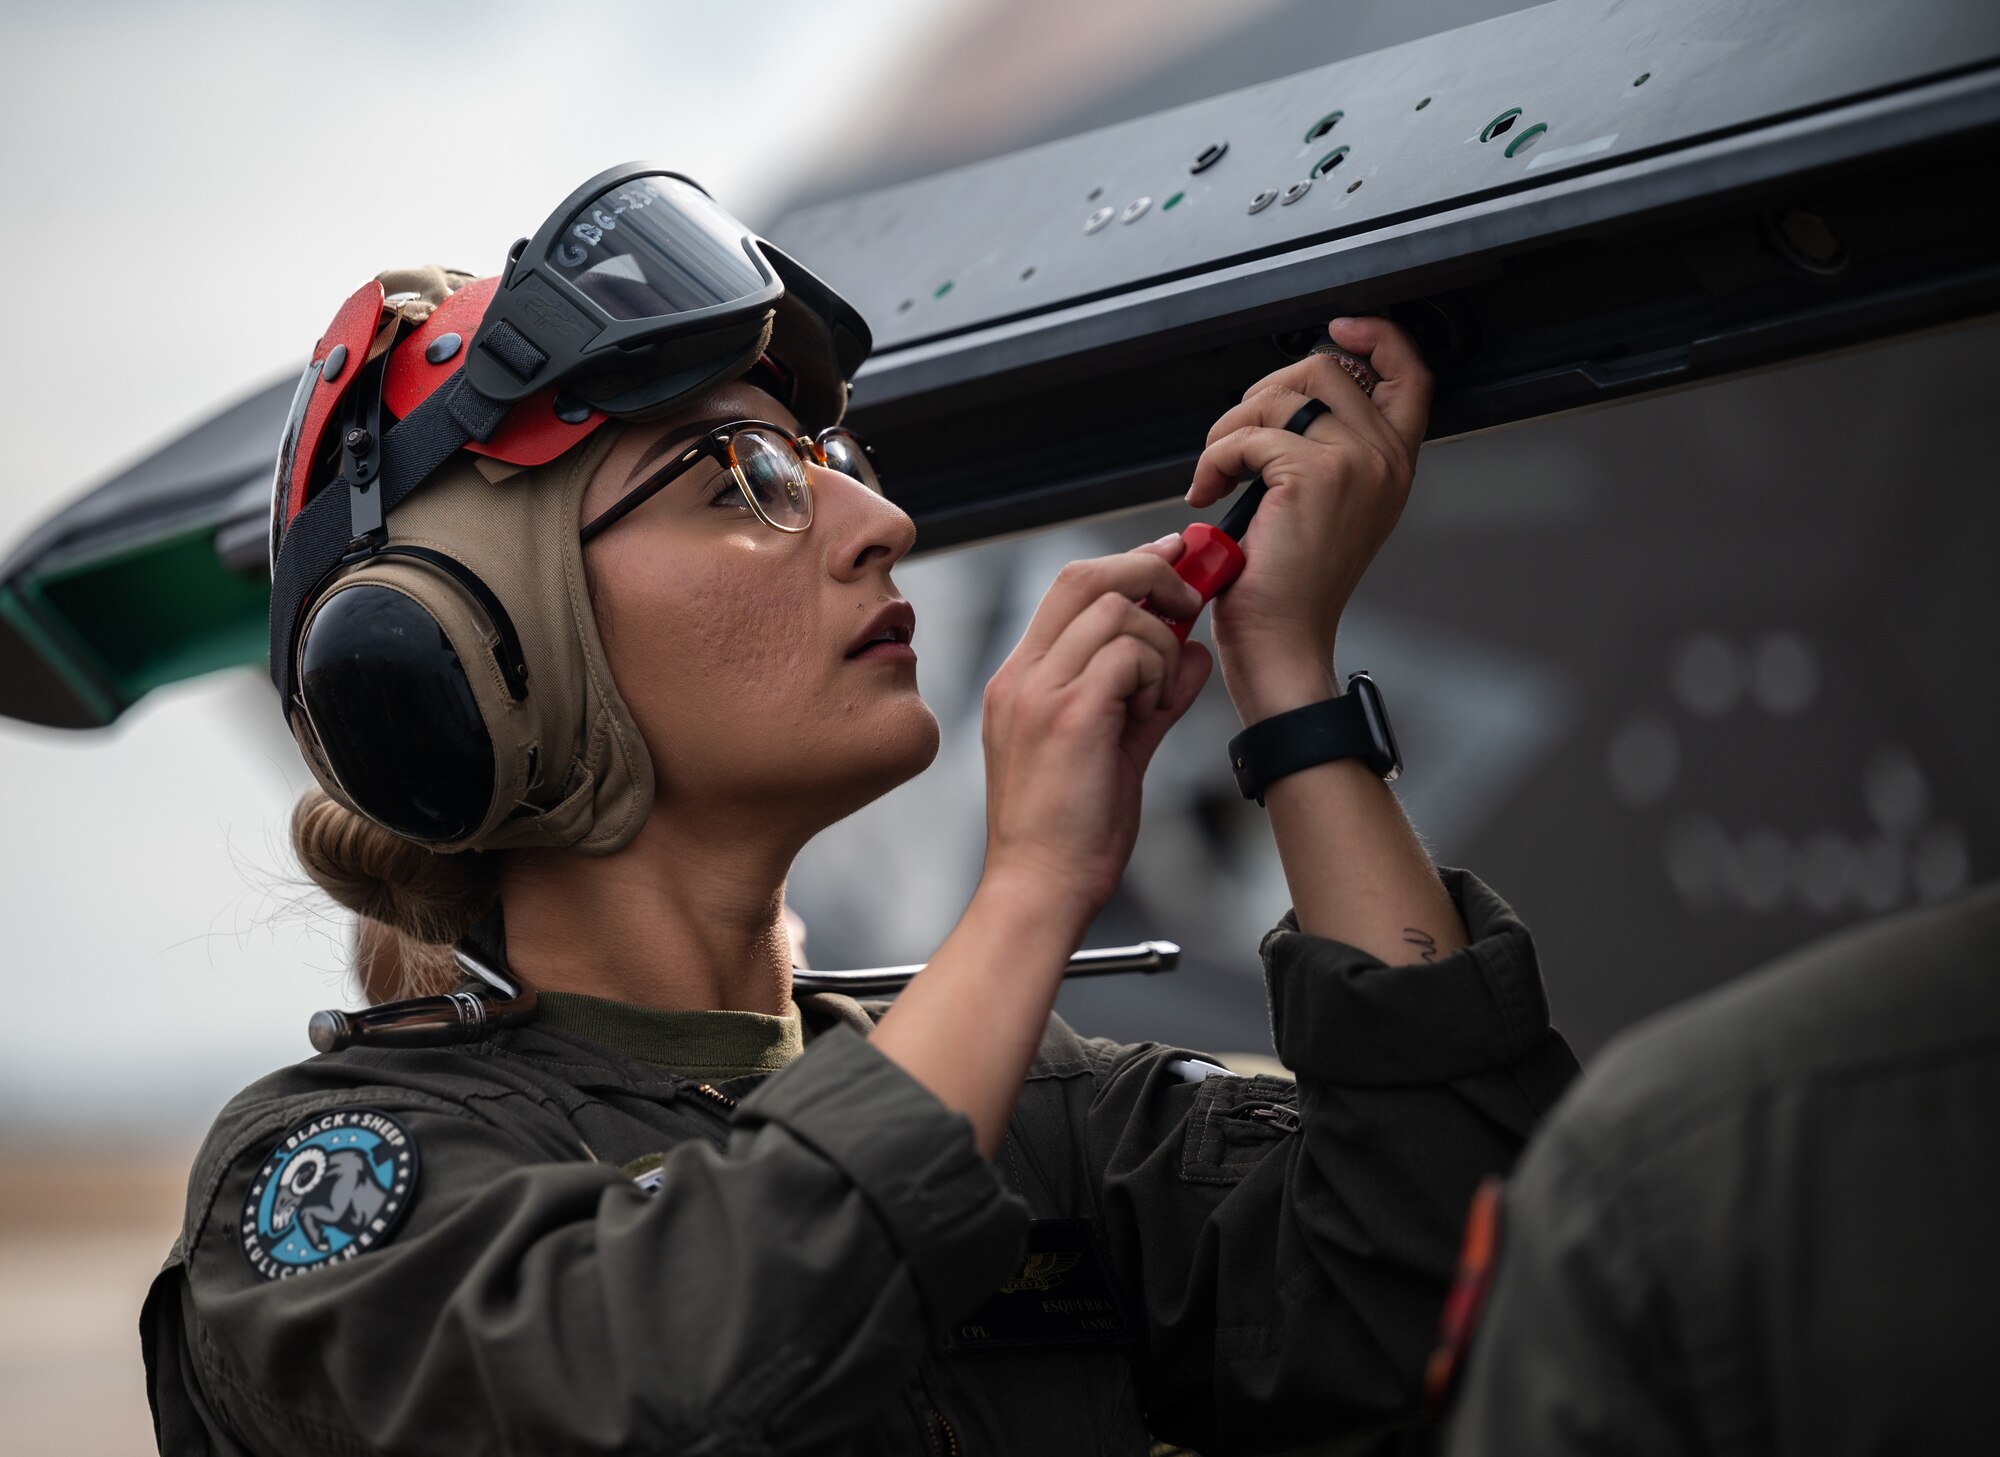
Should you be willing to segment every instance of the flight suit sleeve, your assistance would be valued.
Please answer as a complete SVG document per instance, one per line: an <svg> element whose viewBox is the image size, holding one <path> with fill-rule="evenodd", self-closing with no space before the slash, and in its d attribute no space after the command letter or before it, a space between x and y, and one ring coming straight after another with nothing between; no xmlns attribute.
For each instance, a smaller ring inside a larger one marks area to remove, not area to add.
<svg viewBox="0 0 2000 1457"><path fill-rule="evenodd" d="M144 1318L160 1437L204 1424L225 1434L209 1450L296 1454L661 1451L734 1454L806 1450L835 1438L906 1384L933 1329L958 1318L1018 1262L1026 1211L977 1150L970 1127L851 1029L821 1035L798 1061L767 1079L737 1110L725 1149L695 1137L665 1155L655 1191L559 1142L518 1091L449 1099L403 1087L343 1090L340 1106L364 1104L396 1121L420 1153L419 1186L401 1226L359 1256L276 1280L264 1278L244 1253L245 1201L279 1136L329 1103L323 1093L288 1100L229 1141L183 1236L183 1270L165 1271ZM179 1325L179 1342L162 1339L161 1322Z"/></svg>
<svg viewBox="0 0 2000 1457"><path fill-rule="evenodd" d="M1692 1457L1713 1448L1692 1425L1697 1407L1678 1339L1663 1273L1649 1254L1646 1230L1651 1221L1617 1185L1618 1157L1592 1156L1565 1126L1560 1110L1524 1158L1504 1195L1494 1278L1469 1346L1448 1424L1446 1450L1453 1457L1529 1453L1550 1457L1615 1452L1633 1457Z"/></svg>
<svg viewBox="0 0 2000 1457"><path fill-rule="evenodd" d="M1122 1286L1144 1306L1143 1398L1154 1434L1210 1455L1275 1450L1406 1420L1421 1409L1422 1381L1472 1193L1484 1175L1508 1169L1535 1123L1577 1071L1572 1053L1551 1026L1529 932L1503 901L1469 873L1439 871L1470 932L1470 945L1431 963L1393 967L1349 945L1300 932L1291 913L1262 943L1276 1049L1297 1081L1217 1075L1187 1082L1184 1055L1150 1046L1106 1049L1087 1121L1102 1218Z"/></svg>

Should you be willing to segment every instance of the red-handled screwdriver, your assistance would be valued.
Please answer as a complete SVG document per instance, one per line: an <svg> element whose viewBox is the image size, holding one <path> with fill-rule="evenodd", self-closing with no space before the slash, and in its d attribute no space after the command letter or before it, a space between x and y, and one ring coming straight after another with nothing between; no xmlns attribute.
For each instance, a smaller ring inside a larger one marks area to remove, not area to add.
<svg viewBox="0 0 2000 1457"><path fill-rule="evenodd" d="M1267 490L1260 474L1251 476L1242 494L1218 524L1196 521L1182 531L1183 552L1173 565L1177 575L1196 589L1204 607L1241 574L1246 558L1239 544ZM1329 343L1316 344L1311 352L1330 355L1370 396L1379 378L1365 360L1348 354ZM1299 435L1321 414L1330 412L1330 407L1313 398L1297 410L1284 428ZM1148 598L1139 604L1162 619L1183 643L1200 615L1200 607L1188 618L1175 618L1155 607Z"/></svg>

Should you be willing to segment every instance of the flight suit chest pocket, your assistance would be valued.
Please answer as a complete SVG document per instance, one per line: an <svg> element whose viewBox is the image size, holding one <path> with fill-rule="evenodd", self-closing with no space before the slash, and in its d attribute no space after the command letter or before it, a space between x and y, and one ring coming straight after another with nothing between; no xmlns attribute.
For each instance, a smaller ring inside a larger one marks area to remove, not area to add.
<svg viewBox="0 0 2000 1457"><path fill-rule="evenodd" d="M1267 1076L1245 1077L1210 1076L1197 1087L1183 1142L1180 1174L1186 1182L1235 1184L1287 1139L1296 1136L1301 1127L1296 1086L1288 1080Z"/></svg>

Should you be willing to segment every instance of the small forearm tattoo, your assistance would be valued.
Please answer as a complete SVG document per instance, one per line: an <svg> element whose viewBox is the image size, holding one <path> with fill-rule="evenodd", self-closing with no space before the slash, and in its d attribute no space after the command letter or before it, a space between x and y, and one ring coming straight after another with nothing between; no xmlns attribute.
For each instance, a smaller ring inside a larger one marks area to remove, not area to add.
<svg viewBox="0 0 2000 1457"><path fill-rule="evenodd" d="M1419 928L1405 927L1402 939L1405 943L1419 950L1419 960L1428 963L1436 961L1438 949L1435 937Z"/></svg>

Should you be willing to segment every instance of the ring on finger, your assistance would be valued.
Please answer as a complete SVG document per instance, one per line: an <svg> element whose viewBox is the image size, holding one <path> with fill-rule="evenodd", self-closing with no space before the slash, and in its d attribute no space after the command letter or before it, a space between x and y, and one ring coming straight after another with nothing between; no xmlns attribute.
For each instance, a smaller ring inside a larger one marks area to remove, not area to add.
<svg viewBox="0 0 2000 1457"><path fill-rule="evenodd" d="M1322 415L1333 413L1331 406L1316 398L1309 397L1294 412L1283 427L1286 431L1303 436L1312 422Z"/></svg>

